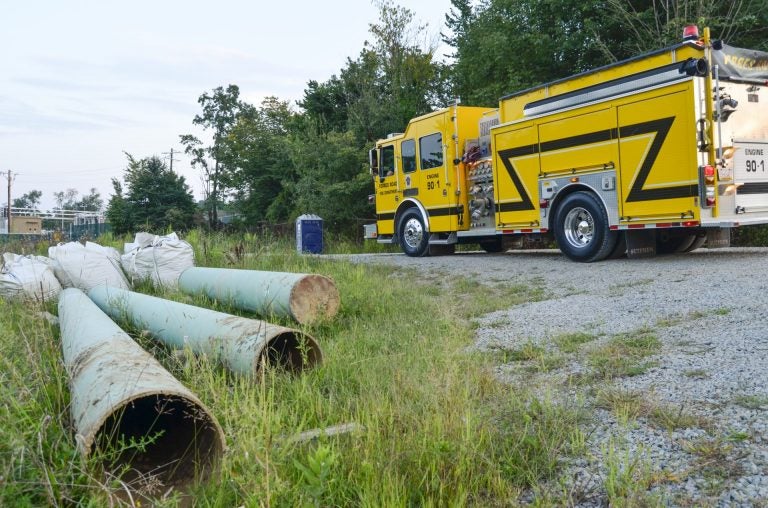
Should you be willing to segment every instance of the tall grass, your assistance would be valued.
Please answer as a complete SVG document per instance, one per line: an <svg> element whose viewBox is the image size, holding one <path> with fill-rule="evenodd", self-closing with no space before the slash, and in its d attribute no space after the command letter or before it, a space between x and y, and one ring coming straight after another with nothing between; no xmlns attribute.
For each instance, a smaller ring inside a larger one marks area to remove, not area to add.
<svg viewBox="0 0 768 508"><path fill-rule="evenodd" d="M197 394L218 418L227 437L228 448L216 477L190 491L197 506L272 506L509 505L528 487L557 476L558 458L584 439L578 432L580 409L538 399L523 388L499 384L493 376L489 356L471 352L472 329L466 317L541 296L536 290L475 287L460 279L435 290L436 283L421 279L417 274L398 275L393 269L296 254L288 241L249 235L233 236L192 233L185 238L194 246L198 265L327 274L335 280L342 298L341 310L334 320L302 329L319 340L326 360L316 369L297 375L268 367L254 379L233 376L205 358L170 352L142 337L137 338L184 384ZM84 462L76 452L68 410L67 378L61 363L57 331L39 319L32 308L0 302L0 396L0 505L97 505L121 501L107 496L112 484L94 461ZM358 424L355 432L305 441L294 439L300 432L347 423ZM153 503L171 507L190 499L174 493ZM166 297L190 302L189 296L165 292Z"/></svg>
<svg viewBox="0 0 768 508"><path fill-rule="evenodd" d="M33 506L71 504L86 499L101 499L108 490L95 476L93 466L83 462L76 449L69 418L69 395L66 376L57 339L57 330L37 315L44 310L42 306L30 306L0 300L0 506Z"/></svg>

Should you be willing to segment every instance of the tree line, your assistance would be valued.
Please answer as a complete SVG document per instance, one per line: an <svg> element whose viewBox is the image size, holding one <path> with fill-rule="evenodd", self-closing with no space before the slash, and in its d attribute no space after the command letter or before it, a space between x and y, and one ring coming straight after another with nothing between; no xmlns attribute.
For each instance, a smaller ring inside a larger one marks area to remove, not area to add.
<svg viewBox="0 0 768 508"><path fill-rule="evenodd" d="M492 106L505 94L571 75L678 42L684 26L691 23L711 27L713 36L736 46L768 50L768 11L763 0L504 0L454 0L437 40L411 11L388 0L375 0L379 19L369 24L370 37L356 57L349 57L340 72L324 81L308 80L302 99L295 104L270 96L257 106L241 100L239 86L232 84L214 89L199 96L200 113L191 122L206 132L208 141L187 133L179 138L194 167L200 169L205 186L204 212L207 224L219 225L222 207L236 212L237 222L245 227L260 222L286 222L305 212L322 216L328 230L352 234L359 225L358 219L373 219L373 210L366 198L374 189L367 168L367 152L375 140L404 129L409 119L452 104L459 96L464 104ZM115 179L107 213L117 233L141 226L183 229L193 224L195 211L190 190L183 178L175 175L156 156L139 160L130 156L123 183ZM448 55L437 54L440 40L451 50ZM150 184L160 178L164 185L156 188Z"/></svg>

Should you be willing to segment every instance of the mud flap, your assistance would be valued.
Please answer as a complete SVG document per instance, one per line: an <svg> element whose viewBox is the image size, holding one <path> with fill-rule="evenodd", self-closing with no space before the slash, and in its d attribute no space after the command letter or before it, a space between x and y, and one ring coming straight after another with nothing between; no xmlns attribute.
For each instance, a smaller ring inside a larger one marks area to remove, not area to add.
<svg viewBox="0 0 768 508"><path fill-rule="evenodd" d="M523 235L503 235L502 238L502 247L505 251L511 249L521 249L523 246L524 239Z"/></svg>
<svg viewBox="0 0 768 508"><path fill-rule="evenodd" d="M625 232L627 257L631 259L654 257L656 254L656 231L648 229L641 230L628 230Z"/></svg>
<svg viewBox="0 0 768 508"><path fill-rule="evenodd" d="M706 233L706 247L711 249L716 248L730 247L730 228L707 228Z"/></svg>
<svg viewBox="0 0 768 508"><path fill-rule="evenodd" d="M436 256L451 255L455 253L455 248L456 244L430 244L428 250L428 256Z"/></svg>

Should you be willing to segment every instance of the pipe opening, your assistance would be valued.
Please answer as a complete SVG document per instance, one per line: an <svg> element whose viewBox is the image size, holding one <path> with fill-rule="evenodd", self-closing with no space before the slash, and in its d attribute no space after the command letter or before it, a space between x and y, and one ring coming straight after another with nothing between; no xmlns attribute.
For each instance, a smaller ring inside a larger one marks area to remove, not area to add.
<svg viewBox="0 0 768 508"><path fill-rule="evenodd" d="M131 487L145 491L148 487L179 486L205 479L214 467L223 447L218 429L211 417L202 407L183 397L153 394L130 401L112 413L98 431L93 445L94 451L102 455L102 462Z"/></svg>
<svg viewBox="0 0 768 508"><path fill-rule="evenodd" d="M261 356L259 363L271 366L283 368L292 371L299 371L313 367L322 360L322 354L318 345L313 338L298 332L291 331L279 334L270 340Z"/></svg>

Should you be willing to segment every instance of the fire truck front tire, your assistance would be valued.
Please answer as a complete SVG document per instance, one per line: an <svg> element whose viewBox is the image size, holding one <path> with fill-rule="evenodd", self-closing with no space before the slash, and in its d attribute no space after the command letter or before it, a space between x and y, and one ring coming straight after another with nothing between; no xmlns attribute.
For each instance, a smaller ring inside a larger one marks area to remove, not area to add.
<svg viewBox="0 0 768 508"><path fill-rule="evenodd" d="M555 222L555 237L560 250L571 260L579 262L593 262L602 260L610 255L618 242L618 231L610 231L608 216L602 204L594 194L586 192L576 192L567 196L558 207Z"/></svg>
<svg viewBox="0 0 768 508"><path fill-rule="evenodd" d="M421 257L427 254L429 245L429 235L426 229L424 220L417 208L412 208L405 211L400 219L398 229L400 246L404 253L411 257Z"/></svg>

